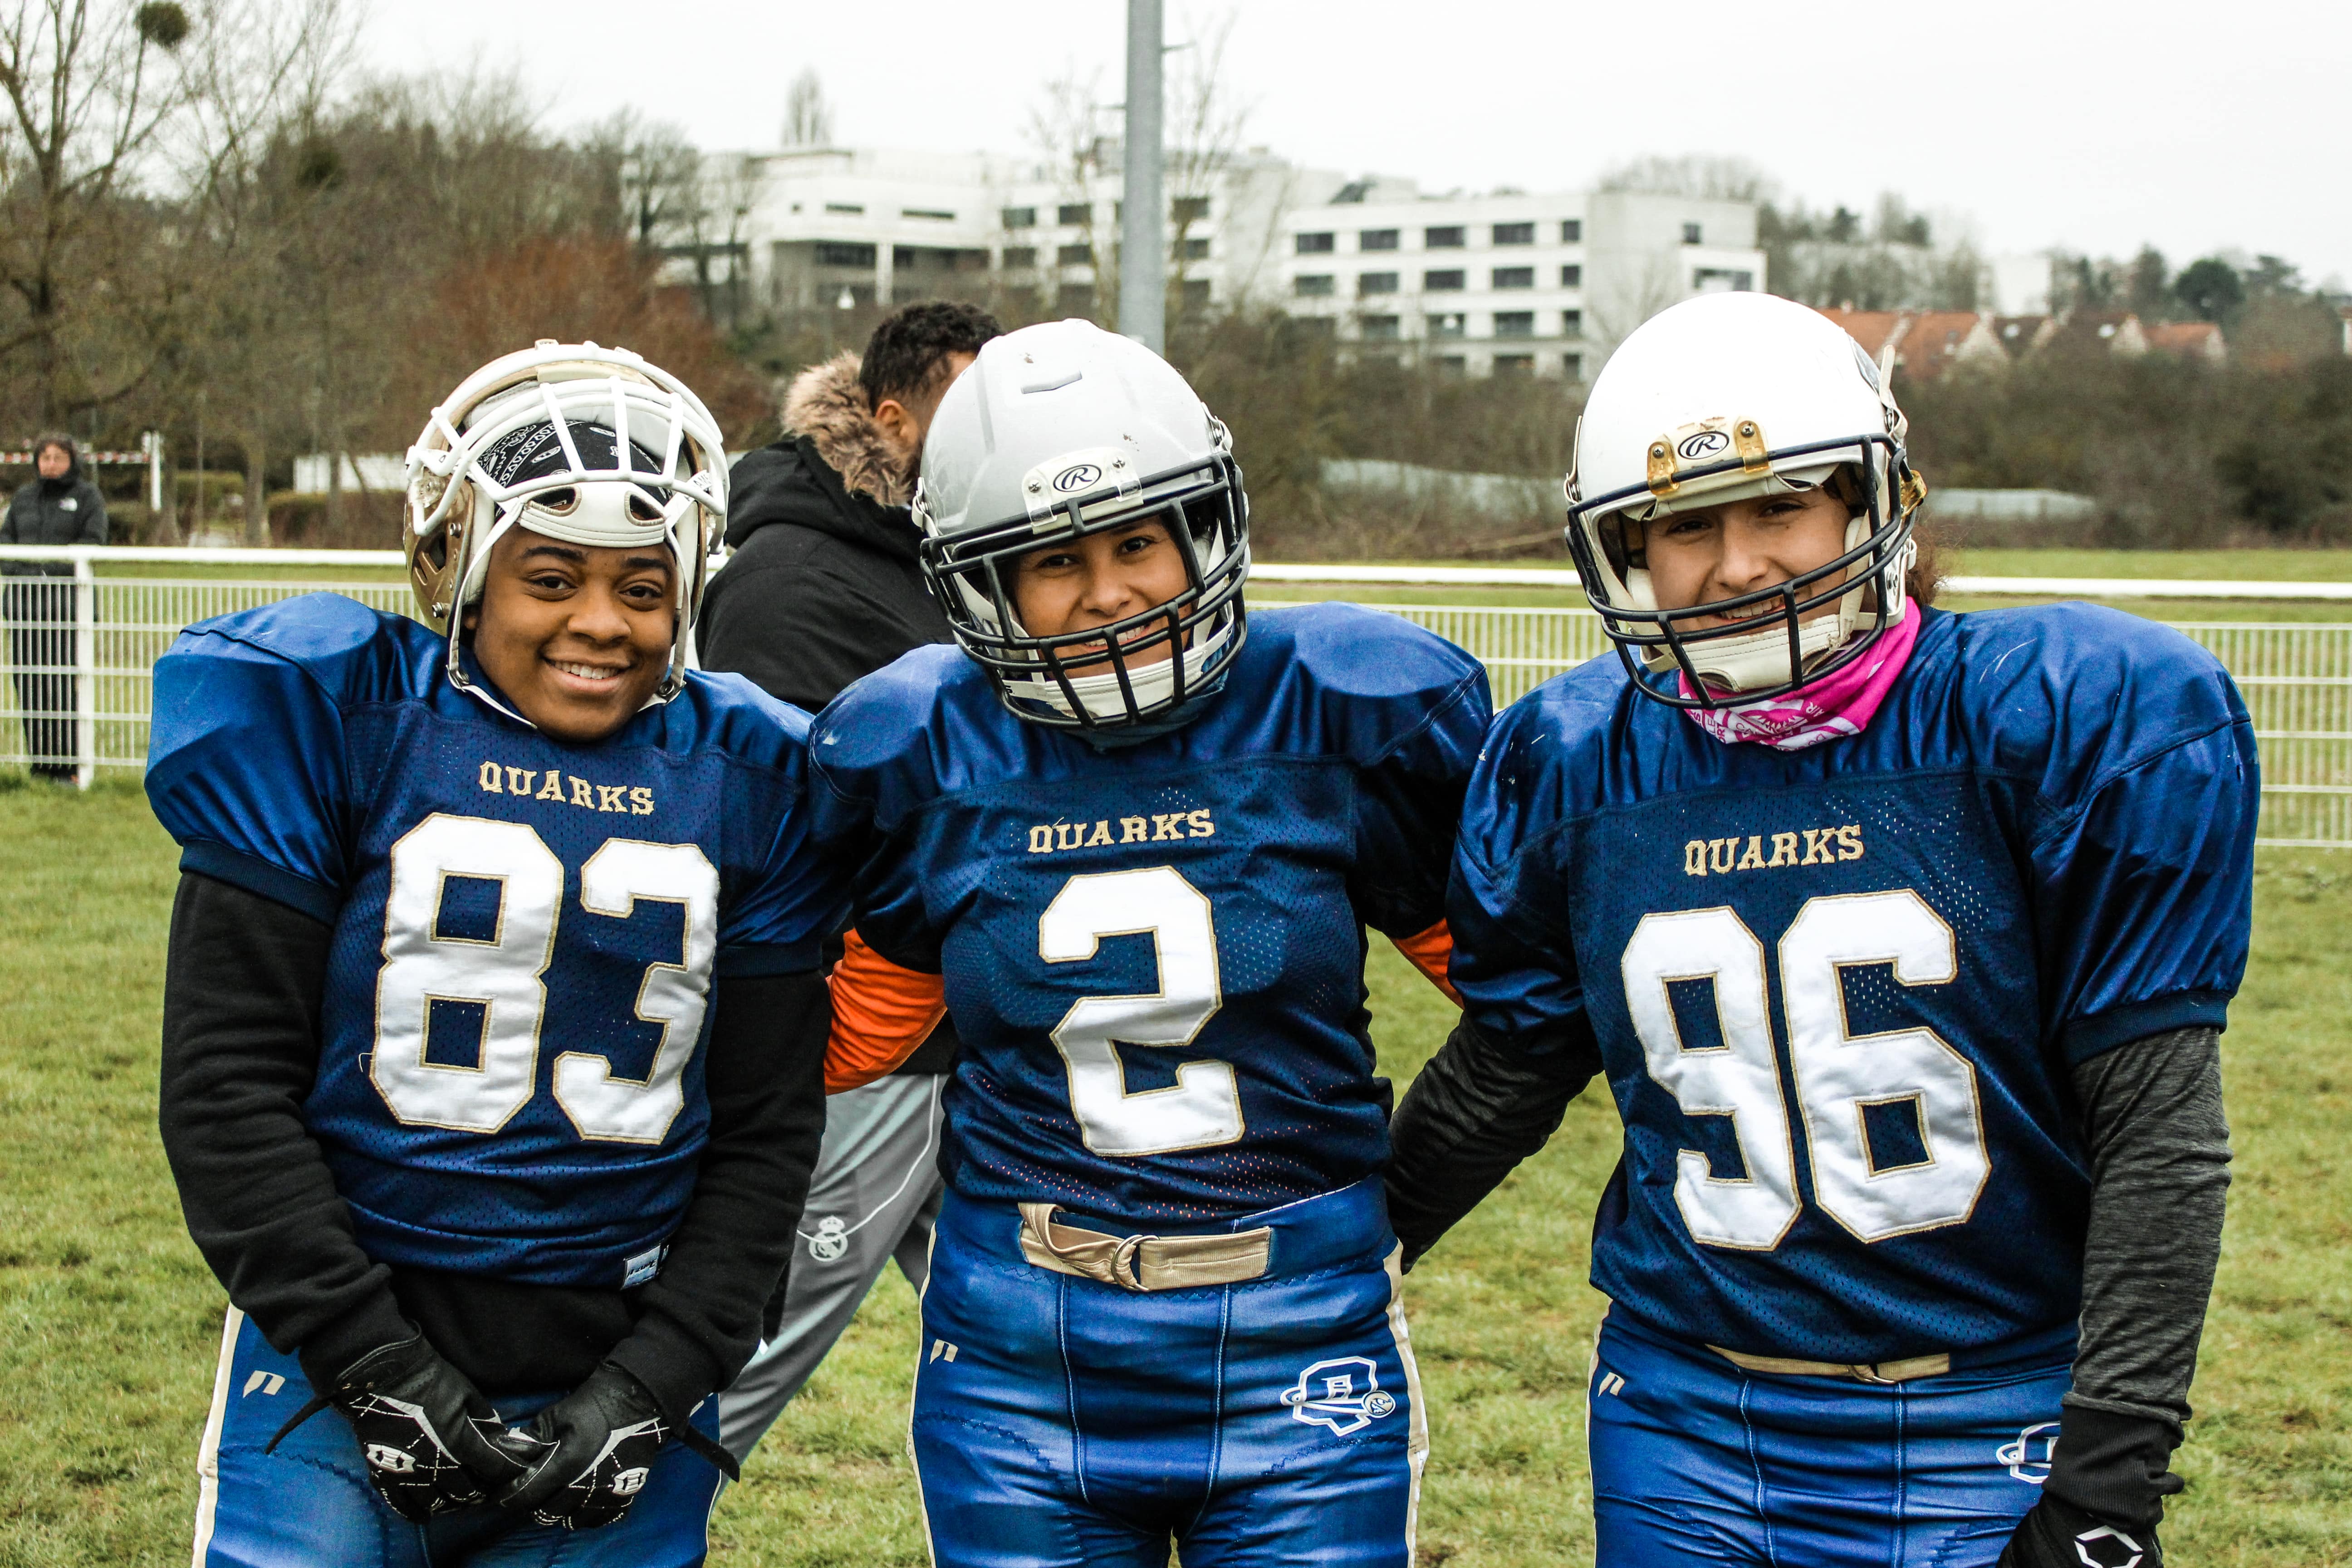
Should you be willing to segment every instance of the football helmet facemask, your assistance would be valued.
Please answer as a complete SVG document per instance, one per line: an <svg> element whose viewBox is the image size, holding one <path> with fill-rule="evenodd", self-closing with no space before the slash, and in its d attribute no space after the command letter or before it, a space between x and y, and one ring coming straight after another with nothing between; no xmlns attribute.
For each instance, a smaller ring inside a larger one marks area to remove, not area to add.
<svg viewBox="0 0 2352 1568"><path fill-rule="evenodd" d="M1039 725L1087 731L1111 731L1164 721L1221 688L1246 635L1242 591L1249 567L1246 495L1227 433L1175 369L1143 346L1077 320L1032 326L991 341L945 395L928 432L913 512L922 535L920 563L961 647L987 671L1010 711ZM1183 561L1189 584L1178 595L1114 623L1056 635L1035 635L1022 625L1014 605L1018 562L1034 552L1154 518L1162 523Z"/></svg>
<svg viewBox="0 0 2352 1568"><path fill-rule="evenodd" d="M1598 377L1579 426L1574 468L1567 477L1568 541L1589 597L1639 690L1672 707L1717 709L1784 696L1851 663L1908 613L1905 576L1916 555L1911 525L1927 489L1907 460L1907 422L1890 392L1889 374L1834 323L1810 309L1769 295L1742 292L1699 296L1655 315L1625 340ZM1668 610L1657 605L1643 549L1644 525L1704 507L1825 487L1851 509L1843 553L1823 565L1751 594ZM1745 611L1751 618L1704 628L1696 621Z"/></svg>
<svg viewBox="0 0 2352 1568"><path fill-rule="evenodd" d="M677 693L693 661L691 629L706 579L706 557L724 529L728 477L720 433L706 407L682 382L627 350L541 340L534 348L495 360L471 374L436 409L409 453L403 543L416 599L428 623L448 636L448 677L460 689L476 689L461 660L465 607L478 602L490 550L517 524L553 539L590 547L668 547L676 563L677 622L668 668L651 701L665 702Z"/></svg>

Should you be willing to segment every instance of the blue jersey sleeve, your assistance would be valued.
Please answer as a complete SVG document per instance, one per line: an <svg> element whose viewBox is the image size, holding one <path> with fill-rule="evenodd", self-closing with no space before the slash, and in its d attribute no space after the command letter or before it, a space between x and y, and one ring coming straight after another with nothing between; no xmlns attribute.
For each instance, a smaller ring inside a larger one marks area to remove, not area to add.
<svg viewBox="0 0 2352 1568"><path fill-rule="evenodd" d="M727 758L720 805L728 836L726 856L735 879L722 919L715 971L721 976L752 976L804 973L819 966L824 942L840 931L846 921L846 894L836 870L815 847L809 797L809 714L766 693L738 674L696 671L666 715L673 745L711 745Z"/></svg>
<svg viewBox="0 0 2352 1568"><path fill-rule="evenodd" d="M2099 626L2070 626L2065 648L2084 658L2055 680L2026 673L1988 710L2015 714L2051 711L2040 794L2043 810L2029 847L2042 957L2044 1030L2075 1063L2147 1035L2190 1026L2224 1026L2228 1004L2242 981L2250 942L2253 842L2259 809L2259 765L2251 719L2219 661L2176 632L2130 616L2069 606L2077 621L2095 614ZM2023 683L2039 686L2048 706L2030 700Z"/></svg>
<svg viewBox="0 0 2352 1568"><path fill-rule="evenodd" d="M1565 915L1574 900L1548 856L1538 852L1559 826L1558 743L1549 735L1541 689L1515 703L1494 725L1468 787L1444 907L1454 942L1450 978L1464 999L1466 1018L1488 1035L1535 1042L1557 1037L1581 1025L1585 1001Z"/></svg>
<svg viewBox="0 0 2352 1568"><path fill-rule="evenodd" d="M145 787L158 819L183 847L182 868L225 880L328 922L337 916L349 883L347 763L336 660L305 658L305 653L346 654L373 635L376 612L340 596L322 594L199 625L184 633L153 668L153 714Z"/></svg>
<svg viewBox="0 0 2352 1568"><path fill-rule="evenodd" d="M937 645L916 649L844 690L818 715L811 729L809 795L813 839L854 891L848 921L876 952L900 967L931 974L940 972L943 932L933 929L926 904L920 858L908 840L919 829L919 810L943 785L931 763L944 741L934 746L935 727L950 723L934 699L943 679L965 672L968 662L955 645Z"/></svg>
<svg viewBox="0 0 2352 1568"><path fill-rule="evenodd" d="M814 844L804 796L782 813L758 879L736 903L717 959L717 973L729 976L804 973L819 965L823 943L847 924L847 899L840 876Z"/></svg>
<svg viewBox="0 0 2352 1568"><path fill-rule="evenodd" d="M1445 916L1445 890L1464 795L1492 713L1486 670L1464 656L1470 668L1429 692L1427 717L1360 770L1357 800L1357 871L1350 883L1351 900L1367 924L1392 937L1408 937L1430 928Z"/></svg>

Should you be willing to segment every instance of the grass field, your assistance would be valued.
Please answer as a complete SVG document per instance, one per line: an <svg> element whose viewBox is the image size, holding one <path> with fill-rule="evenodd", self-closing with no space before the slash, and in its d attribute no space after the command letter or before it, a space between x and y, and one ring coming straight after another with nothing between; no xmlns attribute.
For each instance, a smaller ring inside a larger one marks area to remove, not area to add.
<svg viewBox="0 0 2352 1568"><path fill-rule="evenodd" d="M132 786L110 782L82 796L34 786L0 789L0 882L13 900L0 940L0 1568L184 1563L194 1494L194 1462L218 1338L222 1295L185 1238L152 1125L159 987L174 853ZM2196 1394L2200 1415L2178 1466L2191 1483L2168 1528L2169 1560L2187 1568L2304 1568L2352 1562L2352 856L2265 850L2260 862L2255 961L2224 1049L2238 1162L2225 1257ZM1411 1278L1407 1295L1432 1414L1433 1448L1423 1515L1423 1562L1465 1568L1532 1568L1590 1560L1580 1388L1600 1300L1583 1283L1590 1207L1614 1156L1615 1120L1603 1100L1575 1106L1561 1133ZM912 1296L894 1270L877 1289L856 1325L718 1508L718 1561L801 1567L922 1562L902 1435L914 1331ZM1407 1079L1445 1026L1448 1008L1383 949L1371 977L1385 1069Z"/></svg>

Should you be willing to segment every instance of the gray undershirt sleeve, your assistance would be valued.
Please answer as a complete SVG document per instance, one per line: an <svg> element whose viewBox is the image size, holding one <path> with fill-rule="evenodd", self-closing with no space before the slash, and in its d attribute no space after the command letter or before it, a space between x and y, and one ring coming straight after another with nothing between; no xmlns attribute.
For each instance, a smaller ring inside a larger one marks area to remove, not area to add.
<svg viewBox="0 0 2352 1568"><path fill-rule="evenodd" d="M2082 1105L2093 1163L2093 1191L2085 1246L2079 1349L2070 1405L2161 1421L2177 1430L2189 1417L2188 1394L2220 1250L2231 1152L2222 1103L2217 1030L2194 1026L2132 1041L2074 1067L2071 1079Z"/></svg>

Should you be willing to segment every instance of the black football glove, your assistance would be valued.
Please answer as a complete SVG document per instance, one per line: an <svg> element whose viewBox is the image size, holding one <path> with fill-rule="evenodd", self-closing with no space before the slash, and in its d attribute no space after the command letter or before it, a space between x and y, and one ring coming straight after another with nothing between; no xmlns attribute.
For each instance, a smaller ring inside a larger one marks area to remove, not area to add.
<svg viewBox="0 0 2352 1568"><path fill-rule="evenodd" d="M505 1426L488 1399L420 1335L376 1349L350 1365L273 1437L265 1453L316 1412L331 1404L349 1421L358 1440L372 1485L389 1508L411 1522L487 1501L489 1492L520 1474L522 1467L497 1443Z"/></svg>
<svg viewBox="0 0 2352 1568"><path fill-rule="evenodd" d="M2153 1529L2107 1522L2046 1492L2023 1519L1998 1562L1997 1568L2161 1568L2162 1553Z"/></svg>
<svg viewBox="0 0 2352 1568"><path fill-rule="evenodd" d="M521 1463L522 1470L497 1497L502 1507L529 1513L541 1523L577 1530L598 1528L622 1520L648 1479L656 1456L673 1433L733 1480L740 1474L730 1456L689 1426L671 1427L651 1393L629 1372L609 1360L600 1365L578 1389L499 1439L505 1450Z"/></svg>

